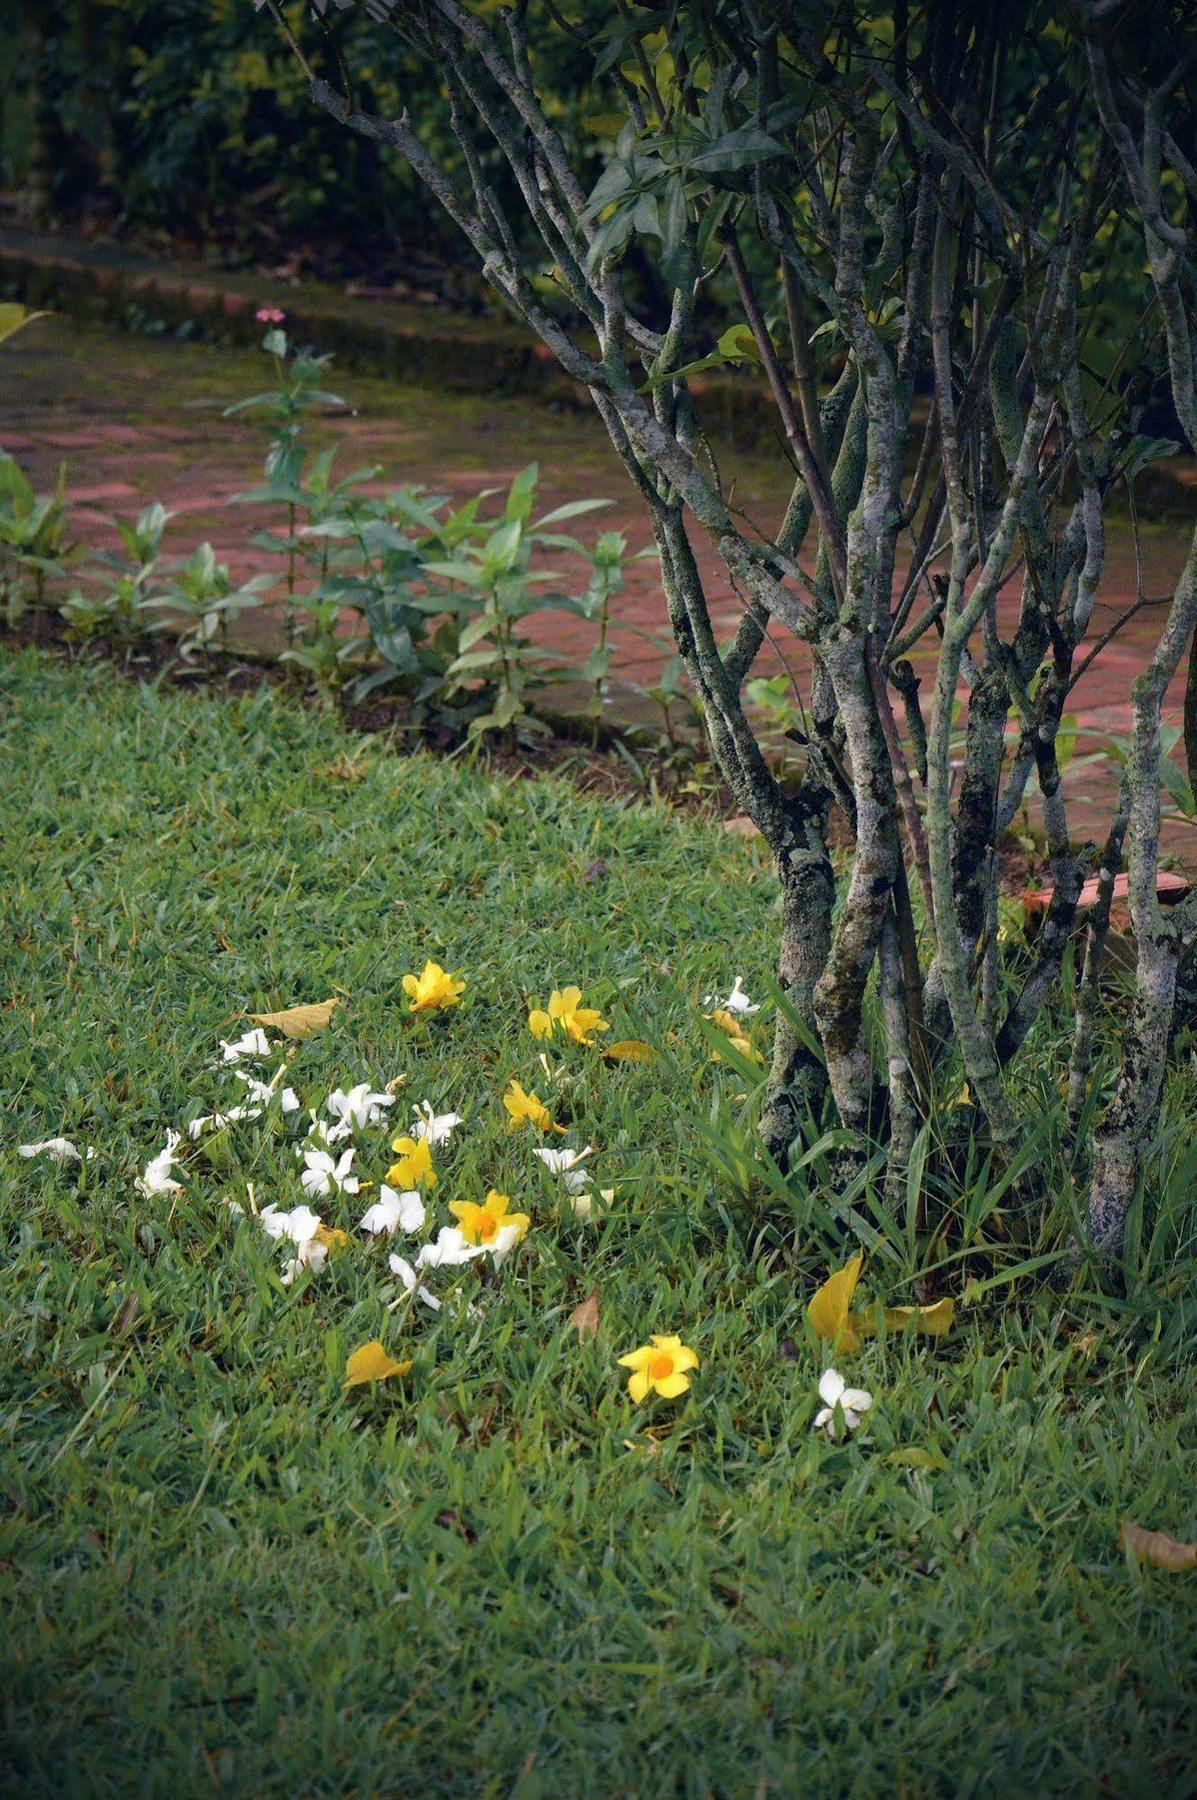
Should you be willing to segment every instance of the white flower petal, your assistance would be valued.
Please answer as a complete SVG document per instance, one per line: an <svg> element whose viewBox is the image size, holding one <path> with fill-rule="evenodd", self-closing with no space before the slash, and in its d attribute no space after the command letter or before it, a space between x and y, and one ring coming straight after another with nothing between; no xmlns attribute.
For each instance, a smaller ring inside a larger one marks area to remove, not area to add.
<svg viewBox="0 0 1197 1800"><path fill-rule="evenodd" d="M827 1406L833 1408L845 1393L845 1383L842 1376L833 1368L827 1368L821 1377L819 1383L819 1394Z"/></svg>
<svg viewBox="0 0 1197 1800"><path fill-rule="evenodd" d="M262 1027L254 1027L248 1031L239 1039L232 1043L221 1040L222 1060L225 1064L235 1063L245 1056L264 1057L271 1054L272 1046Z"/></svg>
<svg viewBox="0 0 1197 1800"><path fill-rule="evenodd" d="M483 1247L468 1244L460 1230L455 1227L442 1227L435 1243L425 1243L417 1256L417 1268L428 1267L456 1266L467 1263L485 1253Z"/></svg>
<svg viewBox="0 0 1197 1800"><path fill-rule="evenodd" d="M80 1153L72 1141L64 1137L56 1137L40 1141L16 1146L18 1155L27 1159L44 1154L57 1164L70 1160L82 1160Z"/></svg>
<svg viewBox="0 0 1197 1800"><path fill-rule="evenodd" d="M410 1135L417 1140L426 1140L430 1147L436 1147L448 1141L454 1129L463 1122L461 1116L455 1112L435 1114L430 1103L426 1101L413 1105L413 1122Z"/></svg>
<svg viewBox="0 0 1197 1800"><path fill-rule="evenodd" d="M868 1410L872 1404L872 1395L868 1391L851 1388L846 1388L841 1395L840 1403L846 1414L850 1411L857 1413L862 1413Z"/></svg>

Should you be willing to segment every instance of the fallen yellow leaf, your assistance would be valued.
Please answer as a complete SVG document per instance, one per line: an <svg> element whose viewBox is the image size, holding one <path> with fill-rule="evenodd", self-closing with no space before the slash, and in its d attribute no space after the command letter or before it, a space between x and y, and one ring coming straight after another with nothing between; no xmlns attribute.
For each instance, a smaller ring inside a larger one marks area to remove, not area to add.
<svg viewBox="0 0 1197 1800"><path fill-rule="evenodd" d="M891 1331L901 1330L912 1324L919 1330L935 1336L944 1336L950 1329L954 1321L955 1300L951 1297L945 1297L931 1305L876 1308L851 1315L849 1322L851 1328L861 1336L873 1335L879 1330L879 1316L883 1313L886 1328Z"/></svg>
<svg viewBox="0 0 1197 1800"><path fill-rule="evenodd" d="M596 1338L599 1328L599 1316L598 1293L595 1289L587 1297L570 1315L568 1324L576 1330L579 1342Z"/></svg>
<svg viewBox="0 0 1197 1800"><path fill-rule="evenodd" d="M1122 1548L1129 1551L1137 1558L1169 1572L1180 1572L1197 1567L1197 1544L1180 1542L1161 1532L1149 1530L1124 1519L1120 1527L1119 1541Z"/></svg>
<svg viewBox="0 0 1197 1800"><path fill-rule="evenodd" d="M603 1055L609 1060L624 1060L650 1062L656 1059L658 1053L652 1046L637 1040L621 1040L603 1048Z"/></svg>
<svg viewBox="0 0 1197 1800"><path fill-rule="evenodd" d="M851 1302L863 1264L863 1255L859 1254L840 1270L833 1272L816 1292L807 1308L807 1317L817 1337L850 1350L857 1346L858 1338L849 1314Z"/></svg>
<svg viewBox="0 0 1197 1800"><path fill-rule="evenodd" d="M397 1361L388 1355L379 1339L374 1339L362 1345L348 1357L343 1385L347 1388L407 1374L413 1366L411 1359Z"/></svg>
<svg viewBox="0 0 1197 1800"><path fill-rule="evenodd" d="M297 1006L273 1013L253 1014L247 1015L254 1023L278 1029L289 1039L300 1039L326 1027L329 1023L334 1009L340 1002L336 997L325 1002Z"/></svg>

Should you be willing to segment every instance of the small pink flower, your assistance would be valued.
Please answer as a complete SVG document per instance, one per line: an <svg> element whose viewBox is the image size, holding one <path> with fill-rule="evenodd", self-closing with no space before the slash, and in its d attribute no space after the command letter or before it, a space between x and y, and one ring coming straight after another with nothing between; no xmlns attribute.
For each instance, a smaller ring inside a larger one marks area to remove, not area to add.
<svg viewBox="0 0 1197 1800"><path fill-rule="evenodd" d="M282 309L275 307L262 307L257 310L256 319L260 322L272 324L282 324L286 315Z"/></svg>

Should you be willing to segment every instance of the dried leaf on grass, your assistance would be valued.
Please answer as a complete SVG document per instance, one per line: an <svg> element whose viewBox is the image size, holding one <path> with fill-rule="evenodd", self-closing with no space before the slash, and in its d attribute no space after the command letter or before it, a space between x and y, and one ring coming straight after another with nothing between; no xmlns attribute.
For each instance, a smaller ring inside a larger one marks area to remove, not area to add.
<svg viewBox="0 0 1197 1800"><path fill-rule="evenodd" d="M656 1059L658 1052L651 1046L639 1040L622 1040L604 1047L603 1054L608 1060L622 1060L650 1062Z"/></svg>
<svg viewBox="0 0 1197 1800"><path fill-rule="evenodd" d="M880 1307L851 1315L850 1326L861 1335L875 1335L879 1329L881 1315L888 1331L896 1331L912 1326L933 1336L946 1336L954 1321L955 1300L951 1297L945 1297L934 1303L921 1306Z"/></svg>
<svg viewBox="0 0 1197 1800"><path fill-rule="evenodd" d="M362 1345L348 1357L343 1385L347 1388L384 1380L407 1374L413 1366L411 1359L398 1361L389 1356L379 1339L374 1339Z"/></svg>
<svg viewBox="0 0 1197 1800"><path fill-rule="evenodd" d="M277 1029L290 1039L302 1039L326 1027L329 1023L334 1009L341 1003L336 997L323 1002L296 1006L278 1012L247 1015L254 1023Z"/></svg>
<svg viewBox="0 0 1197 1800"><path fill-rule="evenodd" d="M599 1314L598 1291L594 1290L587 1297L570 1315L568 1324L576 1330L579 1342L595 1339L599 1329Z"/></svg>
<svg viewBox="0 0 1197 1800"><path fill-rule="evenodd" d="M1120 1526L1119 1541L1124 1551L1128 1551L1138 1559L1170 1572L1180 1572L1197 1567L1197 1544L1180 1542L1163 1533L1142 1527L1125 1519Z"/></svg>
<svg viewBox="0 0 1197 1800"><path fill-rule="evenodd" d="M807 1308L807 1317L816 1336L822 1340L850 1349L855 1348L858 1341L854 1326L849 1319L850 1306L863 1264L863 1255L858 1255L841 1269L832 1273L816 1292Z"/></svg>

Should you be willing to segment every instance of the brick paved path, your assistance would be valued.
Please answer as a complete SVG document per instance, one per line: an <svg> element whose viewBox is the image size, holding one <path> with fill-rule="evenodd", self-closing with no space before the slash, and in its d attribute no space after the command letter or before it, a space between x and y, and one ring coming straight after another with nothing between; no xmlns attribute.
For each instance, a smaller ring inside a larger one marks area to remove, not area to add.
<svg viewBox="0 0 1197 1800"><path fill-rule="evenodd" d="M107 514L129 515L153 498L179 513L169 529L167 550L183 555L206 536L238 577L278 564L248 545L249 534L269 521L264 511L233 506L231 496L259 480L263 440L249 423L221 417L223 405L269 384L269 363L257 352L120 334L55 318L32 327L5 347L0 442L20 457L41 489L53 484L59 462L65 462L77 531L86 541L114 542ZM612 497L610 510L578 522L580 535L615 526L624 530L633 549L649 541L647 524L598 423L588 414L506 395L472 396L348 376L330 381L354 406L353 416L317 420L312 434L318 445L338 441L340 472L373 462L384 464L383 486L415 481L460 499L484 486L503 486L526 462L540 462L544 507L588 495ZM1149 609L1134 620L1081 681L1070 704L1086 733L1129 730L1129 686L1158 630L1159 614ZM780 517L786 490L780 459L743 451L733 458L737 502L762 523ZM1107 575L1095 613L1093 636L1124 610L1135 589L1134 556L1127 531L1111 529ZM632 564L618 610L621 622L667 635L668 627L654 563ZM1165 594L1184 557L1184 531L1175 526L1147 528L1144 577L1149 594ZM1100 831L1112 782L1107 769L1078 771L1072 781L1074 836ZM633 683L651 684L660 673L662 655L631 631L616 634L617 673ZM538 634L567 660L580 661L593 641L588 627L564 617L545 620ZM719 631L734 629L738 604L705 544L698 547ZM759 673L772 673L786 662L801 676L805 663L803 648L780 632L760 660ZM1168 828L1168 847L1193 862L1195 833L1183 826ZM278 634L277 614L254 620L256 633ZM1169 694L1168 715L1178 722L1182 681ZM1005 607L1017 607L1014 582ZM562 573L580 577L562 558Z"/></svg>

